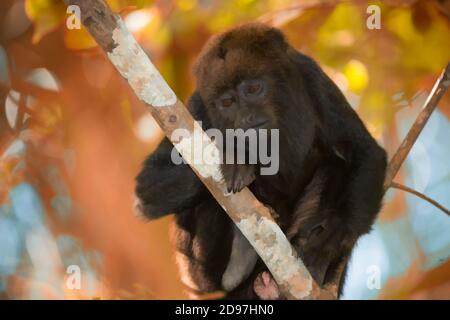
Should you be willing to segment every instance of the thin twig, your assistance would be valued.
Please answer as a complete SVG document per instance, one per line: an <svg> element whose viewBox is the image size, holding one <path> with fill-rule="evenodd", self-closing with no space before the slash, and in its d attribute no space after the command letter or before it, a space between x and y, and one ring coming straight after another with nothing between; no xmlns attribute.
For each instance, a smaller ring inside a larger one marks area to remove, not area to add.
<svg viewBox="0 0 450 320"><path fill-rule="evenodd" d="M308 2L296 4L277 10L272 11L261 16L257 19L261 22L271 24L278 17L288 13L292 11L298 11L299 15L302 11L322 5L326 5L332 7L341 2L337 0L313 0Z"/></svg>
<svg viewBox="0 0 450 320"><path fill-rule="evenodd" d="M390 187L402 190L410 193L428 202L433 205L437 208L441 210L445 213L450 216L450 211L436 201L421 193L411 188L393 181L390 186Z"/></svg>
<svg viewBox="0 0 450 320"><path fill-rule="evenodd" d="M437 81L424 105L423 109L417 117L412 127L389 163L384 184L384 191L386 192L414 144L435 108L436 108L440 100L450 85L450 64L448 64L446 68L442 71L441 75Z"/></svg>

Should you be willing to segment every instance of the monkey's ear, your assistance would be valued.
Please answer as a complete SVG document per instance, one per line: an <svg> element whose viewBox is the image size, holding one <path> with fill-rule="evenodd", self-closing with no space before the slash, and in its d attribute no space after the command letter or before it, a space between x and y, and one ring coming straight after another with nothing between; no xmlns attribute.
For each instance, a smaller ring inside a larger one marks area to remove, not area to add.
<svg viewBox="0 0 450 320"><path fill-rule="evenodd" d="M282 49L288 47L286 40L282 32L281 32L277 29L272 27L267 31L268 39L270 39L270 44Z"/></svg>

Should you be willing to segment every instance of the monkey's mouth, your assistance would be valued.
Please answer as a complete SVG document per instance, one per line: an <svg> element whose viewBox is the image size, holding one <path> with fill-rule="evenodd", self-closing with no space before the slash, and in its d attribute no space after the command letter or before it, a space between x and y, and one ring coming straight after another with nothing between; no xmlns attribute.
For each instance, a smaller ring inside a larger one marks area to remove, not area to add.
<svg viewBox="0 0 450 320"><path fill-rule="evenodd" d="M253 129L267 129L269 126L269 122L271 121L267 120L266 120L259 122L253 125L252 126Z"/></svg>

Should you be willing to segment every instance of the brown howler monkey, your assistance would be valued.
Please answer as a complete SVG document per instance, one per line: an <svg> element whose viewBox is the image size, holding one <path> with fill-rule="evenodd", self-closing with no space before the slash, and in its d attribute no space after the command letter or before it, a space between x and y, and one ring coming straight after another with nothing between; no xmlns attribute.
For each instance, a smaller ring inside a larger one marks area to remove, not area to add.
<svg viewBox="0 0 450 320"><path fill-rule="evenodd" d="M381 206L386 165L386 153L372 137L338 88L312 59L302 54L289 45L280 30L253 22L231 30L211 39L201 53L195 68L197 88L188 102L188 108L196 120L201 120L205 129L252 128L279 129L279 171L273 175L259 175L258 164L223 164L221 169L229 190L235 193L247 186L261 202L271 207L278 215L278 222L317 282L322 286L335 278L338 267L347 262L357 238L369 231ZM172 213L176 214L175 241L183 282L196 293L203 293L224 289L227 298L257 299L262 298L279 298L277 294L260 292L258 286L274 286L265 266L247 241L192 171L187 164L175 165L171 160L172 145L166 138L154 153L144 162L143 169L137 177L136 195L139 200L138 208L146 217L153 219Z"/></svg>

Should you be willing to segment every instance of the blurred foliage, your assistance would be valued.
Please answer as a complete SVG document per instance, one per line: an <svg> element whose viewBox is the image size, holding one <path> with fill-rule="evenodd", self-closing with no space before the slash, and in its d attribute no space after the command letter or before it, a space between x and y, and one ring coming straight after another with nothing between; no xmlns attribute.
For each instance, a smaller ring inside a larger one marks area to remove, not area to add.
<svg viewBox="0 0 450 320"><path fill-rule="evenodd" d="M65 18L66 6L63 1L55 0L26 0L25 5L25 9L28 16L33 22L35 27L34 32L33 38L33 42L37 42L47 33L57 28L61 21Z"/></svg>
<svg viewBox="0 0 450 320"><path fill-rule="evenodd" d="M83 298L185 298L182 286L178 280L167 235L171 217L145 224L132 214L134 178L144 157L156 147L163 134L85 30L68 30L65 22L68 16L63 0L8 0L0 2L0 98L4 106L0 110L0 230L0 250L0 295L7 298L48 297ZM392 154L419 111L424 97L450 58L449 13L444 1L408 0L371 1L269 0L108 0L109 5L122 16L126 24L180 98L184 101L195 87L190 70L194 59L209 36L241 23L257 20L280 27L295 47L316 59L342 90L376 139ZM408 298L427 297L450 298L448 267L450 251L449 222L438 212L400 192L389 193L375 231L360 244L355 256L346 296L360 298ZM449 130L449 99L447 94L427 128L398 179L423 186L421 191L435 195L438 201L450 208L450 170L445 145ZM81 292L64 290L65 269L71 263L80 264L87 275ZM382 266L384 289L374 292L365 290L365 266L374 259ZM368 4L378 4L381 9L381 29L369 30L366 26ZM36 212L41 213L35 225L23 224L21 219ZM35 199L27 208L16 206L18 199L25 196ZM49 263L36 264L41 254L52 253ZM424 214L428 223L434 223L428 231L415 225L426 226ZM30 246L30 239L35 239L43 246ZM54 270L50 276L44 270Z"/></svg>

